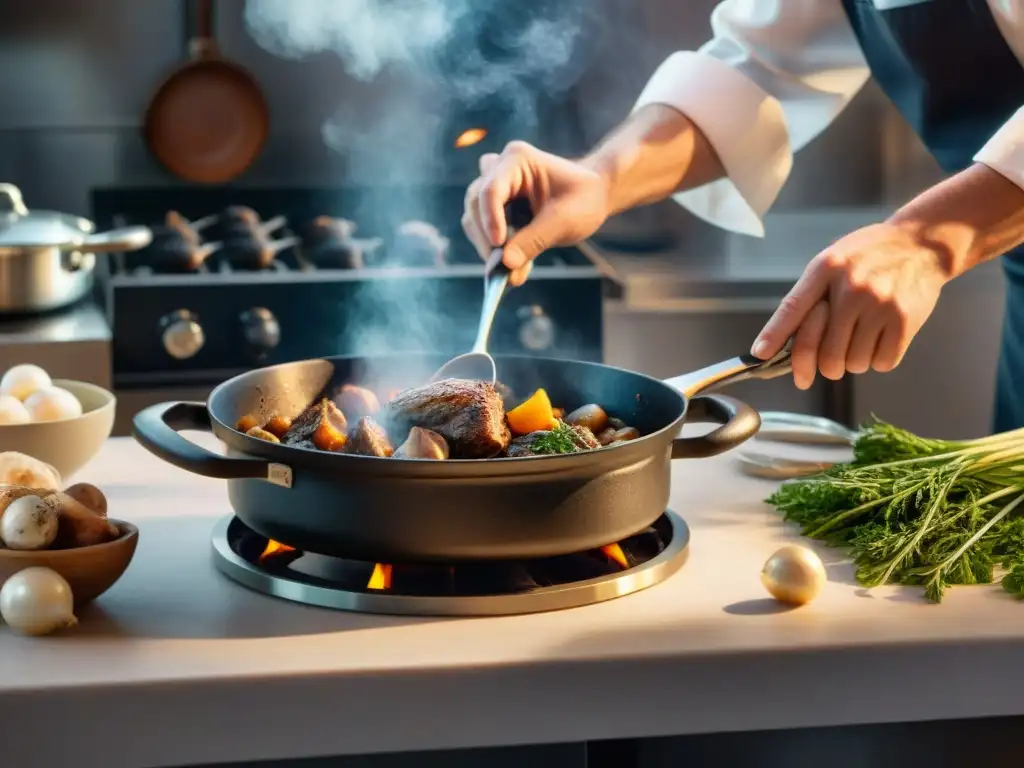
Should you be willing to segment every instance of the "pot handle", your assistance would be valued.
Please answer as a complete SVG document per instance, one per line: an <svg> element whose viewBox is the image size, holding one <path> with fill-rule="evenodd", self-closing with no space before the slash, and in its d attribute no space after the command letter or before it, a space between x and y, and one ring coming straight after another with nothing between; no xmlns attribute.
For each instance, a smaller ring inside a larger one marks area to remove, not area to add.
<svg viewBox="0 0 1024 768"><path fill-rule="evenodd" d="M74 246L74 250L85 253L116 252L135 251L148 246L152 240L152 232L148 227L140 226L123 227L87 236L82 242Z"/></svg>
<svg viewBox="0 0 1024 768"><path fill-rule="evenodd" d="M136 414L133 420L133 436L142 447L160 458L177 467L201 476L222 479L262 479L279 486L288 488L292 487L293 475L291 467L257 458L231 458L214 453L182 437L178 431L189 429L212 432L212 423L205 404L196 402L176 402L153 405Z"/></svg>
<svg viewBox="0 0 1024 768"><path fill-rule="evenodd" d="M686 423L717 423L721 426L702 436L676 438L672 444L672 459L705 458L717 455L736 447L755 436L760 428L761 422L758 412L750 406L731 397L720 395L705 395L691 399L687 405Z"/></svg>
<svg viewBox="0 0 1024 768"><path fill-rule="evenodd" d="M4 199L12 212L19 216L24 216L28 215L29 211L24 203L22 194L20 190L16 185L9 183L0 183L0 198Z"/></svg>
<svg viewBox="0 0 1024 768"><path fill-rule="evenodd" d="M765 361L748 354L733 358L681 376L666 380L664 383L682 392L691 398L700 393L721 388L740 381L751 379L772 379L792 372L792 351L793 341L791 338L779 353Z"/></svg>

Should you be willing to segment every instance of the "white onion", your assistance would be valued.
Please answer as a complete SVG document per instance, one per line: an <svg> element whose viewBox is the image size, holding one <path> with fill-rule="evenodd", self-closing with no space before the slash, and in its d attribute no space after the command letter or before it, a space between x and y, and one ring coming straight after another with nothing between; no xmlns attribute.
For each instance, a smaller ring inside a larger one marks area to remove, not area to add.
<svg viewBox="0 0 1024 768"><path fill-rule="evenodd" d="M805 547L796 545L787 545L775 552L766 562L761 574L762 583L772 596L781 602L797 605L802 605L810 602L818 596L827 580L827 575L823 564L817 554Z"/></svg>
<svg viewBox="0 0 1024 768"><path fill-rule="evenodd" d="M11 501L0 517L0 540L11 550L41 550L52 544L58 532L58 504L52 499L44 499L37 495L26 495Z"/></svg>
<svg viewBox="0 0 1024 768"><path fill-rule="evenodd" d="M0 395L0 425L8 425L28 423L31 419L28 411L20 400L10 395Z"/></svg>
<svg viewBox="0 0 1024 768"><path fill-rule="evenodd" d="M16 573L8 579L0 590L0 614L11 628L23 634L35 636L45 635L60 629L72 627L78 623L73 611L73 595L69 584L59 573L44 567L30 567Z"/></svg>
<svg viewBox="0 0 1024 768"><path fill-rule="evenodd" d="M54 386L50 386L38 390L29 395L24 404L33 421L39 422L64 420L80 416L83 411L80 401L70 392L62 388Z"/></svg>
<svg viewBox="0 0 1024 768"><path fill-rule="evenodd" d="M7 371L0 380L0 395L10 395L22 402L35 391L51 386L52 382L48 373L39 366L29 364L15 365Z"/></svg>

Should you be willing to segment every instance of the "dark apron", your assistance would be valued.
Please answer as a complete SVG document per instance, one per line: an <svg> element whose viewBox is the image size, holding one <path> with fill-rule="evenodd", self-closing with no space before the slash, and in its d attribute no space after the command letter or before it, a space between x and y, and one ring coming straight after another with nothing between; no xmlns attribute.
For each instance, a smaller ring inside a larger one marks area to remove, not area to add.
<svg viewBox="0 0 1024 768"><path fill-rule="evenodd" d="M877 10L870 0L842 0L875 80L947 172L956 173L972 165L972 158L996 131L1024 104L1024 67L1007 45L985 0L931 0L889 10ZM1003 257L1007 286L1007 303L998 371L994 428L997 432L1024 426L1024 246Z"/></svg>

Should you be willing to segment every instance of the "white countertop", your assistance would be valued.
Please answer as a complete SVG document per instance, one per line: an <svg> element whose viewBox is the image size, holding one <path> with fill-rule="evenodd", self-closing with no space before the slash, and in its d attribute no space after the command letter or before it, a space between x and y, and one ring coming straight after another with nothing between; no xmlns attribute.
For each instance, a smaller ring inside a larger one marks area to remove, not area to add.
<svg viewBox="0 0 1024 768"><path fill-rule="evenodd" d="M649 590L603 604L553 613L489 619L427 619L369 616L304 607L250 592L214 572L210 552L210 528L229 511L224 483L191 476L153 458L128 439L113 439L78 477L105 488L113 516L135 521L141 529L139 550L130 569L115 587L81 615L79 628L63 635L27 640L0 627L0 736L4 765L117 768L322 755L573 741L589 739L909 720L1024 714L1024 690L1006 681L1024 662L1024 607L994 587L954 588L940 607L924 603L916 592L884 588L868 594L853 585L851 569L832 552L824 552L831 580L816 603L798 610L779 610L759 585L759 567L776 546L796 537L762 501L773 485L741 476L730 458L676 462L671 504L692 526L691 558L679 573Z"/></svg>

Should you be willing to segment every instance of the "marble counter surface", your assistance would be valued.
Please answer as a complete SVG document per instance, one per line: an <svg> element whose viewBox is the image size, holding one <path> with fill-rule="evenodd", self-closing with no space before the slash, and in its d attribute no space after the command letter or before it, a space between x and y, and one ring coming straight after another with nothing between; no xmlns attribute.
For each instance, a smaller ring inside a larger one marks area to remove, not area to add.
<svg viewBox="0 0 1024 768"><path fill-rule="evenodd" d="M141 533L137 557L121 582L81 615L79 628L62 635L28 640L0 626L0 726L4 763L21 768L118 768L409 750L576 741L605 738L1016 714L1024 713L1024 695L1006 676L1024 662L1024 607L993 587L953 589L942 606L924 604L918 593L894 588L866 592L853 584L851 569L835 552L824 552L830 580L818 602L798 610L784 610L768 599L759 582L759 567L777 546L796 537L762 501L773 485L741 475L732 456L676 463L671 504L692 526L691 555L680 572L646 591L598 605L553 613L485 619L446 619L370 616L310 608L253 593L219 575L211 564L210 531L230 511L223 482L190 476L147 454L130 439L112 439L79 477L107 490L112 515L138 523Z"/></svg>

